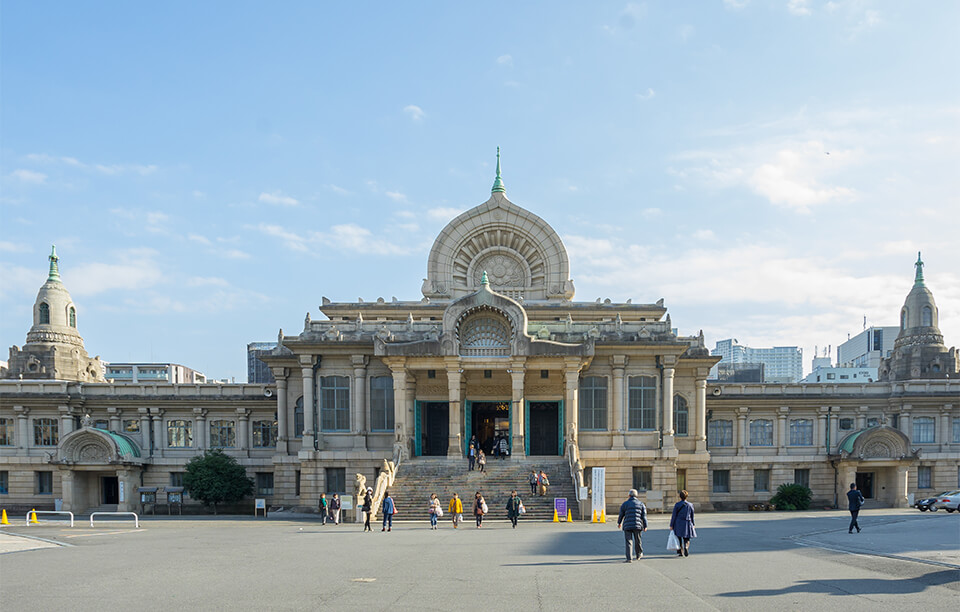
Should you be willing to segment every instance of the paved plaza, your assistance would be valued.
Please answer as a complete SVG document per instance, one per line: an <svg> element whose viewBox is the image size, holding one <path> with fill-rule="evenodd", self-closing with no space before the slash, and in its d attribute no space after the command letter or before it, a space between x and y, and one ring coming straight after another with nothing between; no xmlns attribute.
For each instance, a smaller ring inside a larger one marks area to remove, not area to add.
<svg viewBox="0 0 960 612"><path fill-rule="evenodd" d="M846 512L700 514L690 558L682 559L665 550L669 517L655 514L644 537L645 559L629 564L623 563L623 539L613 522L602 525L522 522L516 531L506 522L491 521L478 531L470 522L455 531L446 520L439 531L431 531L427 522L396 522L393 533L362 533L357 525L325 526L307 518L144 518L140 530L122 522L93 527L79 520L75 529L53 524L24 527L22 517L0 534L0 610L205 609L263 609L442 610L465 609L561 610L692 609L824 609L863 610L954 607L960 597L960 516L943 512L927 514L904 510L878 510L862 514L863 533L848 535ZM11 534L25 534L43 540L28 540Z"/></svg>

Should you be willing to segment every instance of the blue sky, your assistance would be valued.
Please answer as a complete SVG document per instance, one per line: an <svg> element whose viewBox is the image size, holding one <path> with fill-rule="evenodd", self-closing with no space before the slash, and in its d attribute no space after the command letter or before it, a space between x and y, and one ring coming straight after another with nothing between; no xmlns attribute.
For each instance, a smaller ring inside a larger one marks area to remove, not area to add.
<svg viewBox="0 0 960 612"><path fill-rule="evenodd" d="M12 1L2 3L0 153L0 345L23 344L36 292L45 279L49 244L57 243L63 279L75 299L87 349L109 361L170 361L245 381L245 343L300 331L307 310L316 319L322 295L336 301L418 298L429 249L439 230L457 213L488 199L497 145L502 147L507 196L550 222L567 244L578 301L605 298L651 303L663 296L680 333L706 332L708 344L730 336L753 346L800 345L807 371L814 347L835 346L868 324L895 325L921 249L948 346L960 343L960 43L955 33L959 4L800 0L715 2L370 3L359 9L344 3L44 3Z"/></svg>

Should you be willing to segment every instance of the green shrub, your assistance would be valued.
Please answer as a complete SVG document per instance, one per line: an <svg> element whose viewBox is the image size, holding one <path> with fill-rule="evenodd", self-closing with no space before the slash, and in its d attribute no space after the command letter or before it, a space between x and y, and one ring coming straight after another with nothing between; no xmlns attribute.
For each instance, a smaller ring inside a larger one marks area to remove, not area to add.
<svg viewBox="0 0 960 612"><path fill-rule="evenodd" d="M799 484L790 484L784 483L779 486L775 495L771 498L770 503L775 505L778 510L790 511L799 510L805 510L809 508L812 496L812 491L806 486Z"/></svg>
<svg viewBox="0 0 960 612"><path fill-rule="evenodd" d="M253 482L246 474L244 467L238 464L234 458L224 454L220 449L206 451L202 456L195 456L187 463L183 481L184 487L191 497L200 501L205 505L212 505L216 515L218 503L235 503L253 492Z"/></svg>

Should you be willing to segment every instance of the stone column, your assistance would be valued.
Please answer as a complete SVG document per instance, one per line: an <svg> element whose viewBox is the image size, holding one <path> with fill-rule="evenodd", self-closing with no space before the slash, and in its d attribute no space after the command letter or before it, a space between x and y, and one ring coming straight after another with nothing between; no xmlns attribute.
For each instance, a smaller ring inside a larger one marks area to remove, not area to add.
<svg viewBox="0 0 960 612"><path fill-rule="evenodd" d="M663 448L672 448L674 445L674 426L673 411L674 367L664 367L663 373Z"/></svg>
<svg viewBox="0 0 960 612"><path fill-rule="evenodd" d="M406 373L406 382L405 405L407 422L412 424L412 420L415 416L416 390L416 377L408 370ZM408 438L412 441L415 432L415 428L411 426L408 432ZM411 442L411 450L413 446Z"/></svg>
<svg viewBox="0 0 960 612"><path fill-rule="evenodd" d="M893 506L899 508L907 507L908 495L908 466L898 465L896 469L896 479L895 490L893 493Z"/></svg>
<svg viewBox="0 0 960 612"><path fill-rule="evenodd" d="M122 487L123 495L123 499L118 502L118 512L139 511L139 495L137 489L139 485L139 470L135 469L117 469L118 484Z"/></svg>
<svg viewBox="0 0 960 612"><path fill-rule="evenodd" d="M945 451L949 450L952 439L952 431L950 427L950 414L953 408L953 404L946 404L940 407L940 423L939 430L940 450Z"/></svg>
<svg viewBox="0 0 960 612"><path fill-rule="evenodd" d="M912 437L911 418L912 405L904 404L901 409L899 427L901 432L905 434L908 438L913 443Z"/></svg>
<svg viewBox="0 0 960 612"><path fill-rule="evenodd" d="M697 378L695 383L696 385L696 448L697 452L706 451L707 427L707 421L706 416L707 412L706 405L706 381L705 374L701 374L703 378Z"/></svg>
<svg viewBox="0 0 960 612"><path fill-rule="evenodd" d="M370 358L362 355L356 355L352 356L354 390L353 397L353 421L351 429L354 435L354 448L364 450L366 449L367 419L369 413L366 392L367 382L366 369Z"/></svg>
<svg viewBox="0 0 960 612"><path fill-rule="evenodd" d="M564 444L565 446L571 443L578 444L579 420L578 399L580 366L579 362L575 364L568 363L564 371L565 381L565 427ZM566 449L561 449L562 454L566 455Z"/></svg>
<svg viewBox="0 0 960 612"><path fill-rule="evenodd" d="M63 405L58 406L59 412L59 437L61 438L72 432L74 429L74 419L69 406Z"/></svg>
<svg viewBox="0 0 960 612"><path fill-rule="evenodd" d="M207 411L201 408L195 408L193 409L196 426L194 436L196 447L200 452L209 447L209 429L206 422Z"/></svg>
<svg viewBox="0 0 960 612"><path fill-rule="evenodd" d="M627 361L627 357L622 355L615 355L610 357L610 362L613 369L613 375L612 379L613 387L613 400L612 404L613 418L611 421L613 425L613 442L612 446L614 450L625 450L624 434L625 436L624 416L626 411L624 387L624 372Z"/></svg>
<svg viewBox="0 0 960 612"><path fill-rule="evenodd" d="M511 425L512 429L511 452L511 457L525 457L524 409L525 411L524 392L525 370L524 363L514 364L509 372L511 377L512 386Z"/></svg>
<svg viewBox="0 0 960 612"><path fill-rule="evenodd" d="M121 422L122 410L115 407L108 407L107 410L109 417L109 430L115 432L121 432Z"/></svg>
<svg viewBox="0 0 960 612"><path fill-rule="evenodd" d="M163 411L157 408L151 408L151 417L153 429L154 443L154 457L163 457L164 451L167 441L164 431L162 415Z"/></svg>
<svg viewBox="0 0 960 612"><path fill-rule="evenodd" d="M288 400L287 395L288 391L287 374L286 368L281 368L272 368L272 372L276 381L277 389L277 416L278 436L276 449L278 454L288 454L288 440L290 436L290 432L288 432Z"/></svg>
<svg viewBox="0 0 960 612"><path fill-rule="evenodd" d="M462 375L458 359L447 363L448 407L448 457L462 457L465 451L461 432L463 427L462 420L463 409L462 404Z"/></svg>
<svg viewBox="0 0 960 612"><path fill-rule="evenodd" d="M736 412L738 417L737 438L736 444L737 448L737 455L746 454L747 430L747 419L750 409L747 407L739 407Z"/></svg>
<svg viewBox="0 0 960 612"><path fill-rule="evenodd" d="M304 430L302 433L302 445L301 450L308 451L315 451L314 430L315 409L314 396L315 386L312 357L301 355L300 361L303 384L304 424Z"/></svg>
<svg viewBox="0 0 960 612"><path fill-rule="evenodd" d="M150 442L151 436L149 409L141 407L137 410L139 415L140 423L141 446L146 455L152 455Z"/></svg>
<svg viewBox="0 0 960 612"><path fill-rule="evenodd" d="M788 437L787 420L790 411L789 407L783 406L778 409L778 417L777 438L776 442L777 450L777 454L786 454L786 447L789 441Z"/></svg>
<svg viewBox="0 0 960 612"><path fill-rule="evenodd" d="M390 364L394 385L395 436L395 443L401 444L405 452L408 457L410 453L410 436L412 432L408 432L406 391L407 393L407 374L403 362Z"/></svg>
<svg viewBox="0 0 960 612"><path fill-rule="evenodd" d="M249 449L250 445L249 438L249 410L242 408L236 408L236 414L238 418L237 445L236 447L240 454L245 457L249 456Z"/></svg>
<svg viewBox="0 0 960 612"><path fill-rule="evenodd" d="M824 406L819 409L815 426L814 437L814 441L815 454L820 454L822 451L826 443L826 430L827 416L829 412L829 407ZM828 448L826 452L830 452Z"/></svg>
<svg viewBox="0 0 960 612"><path fill-rule="evenodd" d="M856 429L861 430L866 428L867 418L868 406L860 406L857 408L856 421Z"/></svg>
<svg viewBox="0 0 960 612"><path fill-rule="evenodd" d="M31 409L23 406L14 406L14 410L16 414L18 422L17 441L17 447L24 450L28 449L31 445L31 441L28 415Z"/></svg>
<svg viewBox="0 0 960 612"><path fill-rule="evenodd" d="M75 510L75 487L76 481L73 470L61 468L60 472L61 486L61 496L63 501L62 510L70 512L79 510L77 507Z"/></svg>
<svg viewBox="0 0 960 612"><path fill-rule="evenodd" d="M830 420L828 425L830 433L830 447L828 450L828 454L832 454L839 444L839 407L830 416Z"/></svg>

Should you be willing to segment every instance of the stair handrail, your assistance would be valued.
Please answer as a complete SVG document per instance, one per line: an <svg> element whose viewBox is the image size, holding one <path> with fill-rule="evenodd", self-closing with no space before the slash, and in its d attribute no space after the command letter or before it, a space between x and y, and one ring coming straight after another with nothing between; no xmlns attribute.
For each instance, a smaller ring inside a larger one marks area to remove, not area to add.
<svg viewBox="0 0 960 612"><path fill-rule="evenodd" d="M404 444L398 441L394 444L392 461L383 460L383 466L377 478L374 488L374 493L371 508L371 522L375 520L381 508L387 490L394 485L395 479L400 466L405 458L406 454Z"/></svg>

